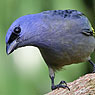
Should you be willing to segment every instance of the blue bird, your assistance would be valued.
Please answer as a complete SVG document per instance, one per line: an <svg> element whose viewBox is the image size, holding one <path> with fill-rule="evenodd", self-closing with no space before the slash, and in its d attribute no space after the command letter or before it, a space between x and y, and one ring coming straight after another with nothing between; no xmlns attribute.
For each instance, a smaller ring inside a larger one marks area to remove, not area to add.
<svg viewBox="0 0 95 95"><path fill-rule="evenodd" d="M73 64L73 63L76 64L81 62L85 62L87 61L92 64L93 68L93 72L95 72L95 66L91 59L90 54L94 51L95 47L95 37L94 39L95 34L94 30L91 25L87 17L82 13L76 10L53 10L49 11L45 11L37 14L32 14L23 16L19 18L15 21L13 23L8 30L7 34L6 35L6 51L8 55L18 48L26 46L33 46L38 47L49 69L49 75L51 79L51 89L53 90L57 88L69 88L66 83L65 81L61 81L58 85L54 85L55 71L60 70L63 66Z"/></svg>

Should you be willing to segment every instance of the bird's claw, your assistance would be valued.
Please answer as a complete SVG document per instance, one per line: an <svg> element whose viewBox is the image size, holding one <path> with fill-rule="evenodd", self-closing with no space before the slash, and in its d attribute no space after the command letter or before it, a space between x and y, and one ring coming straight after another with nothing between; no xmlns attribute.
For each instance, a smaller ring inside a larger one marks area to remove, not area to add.
<svg viewBox="0 0 95 95"><path fill-rule="evenodd" d="M92 72L93 73L95 73L95 66Z"/></svg>
<svg viewBox="0 0 95 95"><path fill-rule="evenodd" d="M95 73L95 63L93 66L93 72L91 73Z"/></svg>
<svg viewBox="0 0 95 95"><path fill-rule="evenodd" d="M69 92L70 90L70 88L68 87L66 82L65 81L61 81L58 85L55 85L51 86L52 91L53 90L61 88L68 88ZM66 85L61 85L64 84Z"/></svg>
<svg viewBox="0 0 95 95"><path fill-rule="evenodd" d="M95 64L93 62L93 69L92 73L95 73Z"/></svg>
<svg viewBox="0 0 95 95"><path fill-rule="evenodd" d="M58 84L62 85L60 84L65 84L67 87L67 83L64 81L62 81Z"/></svg>
<svg viewBox="0 0 95 95"><path fill-rule="evenodd" d="M95 64L90 60L87 61L93 66L93 70L92 73L95 73Z"/></svg>

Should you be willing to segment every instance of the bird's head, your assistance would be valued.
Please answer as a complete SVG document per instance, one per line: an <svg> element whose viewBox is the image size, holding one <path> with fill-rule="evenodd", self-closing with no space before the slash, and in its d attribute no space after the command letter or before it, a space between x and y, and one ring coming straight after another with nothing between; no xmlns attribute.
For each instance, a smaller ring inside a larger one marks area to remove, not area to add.
<svg viewBox="0 0 95 95"><path fill-rule="evenodd" d="M83 33L84 35L89 36L93 36L95 33L93 29L91 29L91 25L86 16L84 16L81 12L74 10L55 10L50 11L46 11L41 13L29 15L23 16L19 18L15 21L13 23L8 30L6 37L6 50L7 54L9 54L13 52L16 49L20 47L29 46L34 45L32 46L37 46L39 48L47 48L47 47L51 49L51 48L55 48L59 46L60 48L60 45L56 44L56 42L60 43L60 40L64 38L63 37L62 35L66 35L66 33L71 35L71 36ZM59 40L54 40L57 39Z"/></svg>
<svg viewBox="0 0 95 95"><path fill-rule="evenodd" d="M39 17L36 17L40 15L32 15L34 14L30 15L23 16L19 18L15 21L13 23L8 30L7 34L6 35L6 50L7 54L10 54L11 53L16 49L20 47L22 47L27 45L27 46L32 44L33 46L33 42L30 42L35 40L36 42L37 37L33 37L36 36L37 36L37 30L39 27L39 23L37 22L41 22L36 19Z"/></svg>

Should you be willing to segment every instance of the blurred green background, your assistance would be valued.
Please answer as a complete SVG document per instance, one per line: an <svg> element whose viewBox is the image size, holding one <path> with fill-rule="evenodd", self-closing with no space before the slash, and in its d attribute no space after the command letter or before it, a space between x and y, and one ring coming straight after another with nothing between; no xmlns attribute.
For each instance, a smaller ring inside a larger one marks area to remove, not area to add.
<svg viewBox="0 0 95 95"><path fill-rule="evenodd" d="M16 50L15 52L8 56L6 55L5 36L8 29L12 23L13 21L22 16L28 14L33 14L41 12L45 10L53 10L58 9L62 10L67 9L74 9L78 10L82 12L88 17L92 24L95 29L95 22L95 0L0 0L0 95L42 95L51 91L50 87L51 83L50 79L48 75L48 70L47 66L44 61L38 49L34 47L26 47ZM66 82L70 82L74 80L87 73L91 72L91 68L90 64L86 63L79 63L81 64L72 65L64 67L64 69L59 72L56 73L55 84L56 82L56 84L62 80L65 80ZM92 58L94 62L94 56L95 54L92 54Z"/></svg>

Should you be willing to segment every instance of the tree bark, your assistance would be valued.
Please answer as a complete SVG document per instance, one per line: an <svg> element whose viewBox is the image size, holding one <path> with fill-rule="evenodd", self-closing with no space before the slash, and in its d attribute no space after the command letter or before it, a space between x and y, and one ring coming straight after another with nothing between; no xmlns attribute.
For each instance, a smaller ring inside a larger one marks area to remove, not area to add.
<svg viewBox="0 0 95 95"><path fill-rule="evenodd" d="M83 76L76 80L72 82L68 83L67 84L70 89L70 92L67 88L65 89L63 88L57 89L47 94L44 95L95 95L95 73L90 73L92 74L87 74L84 76Z"/></svg>

